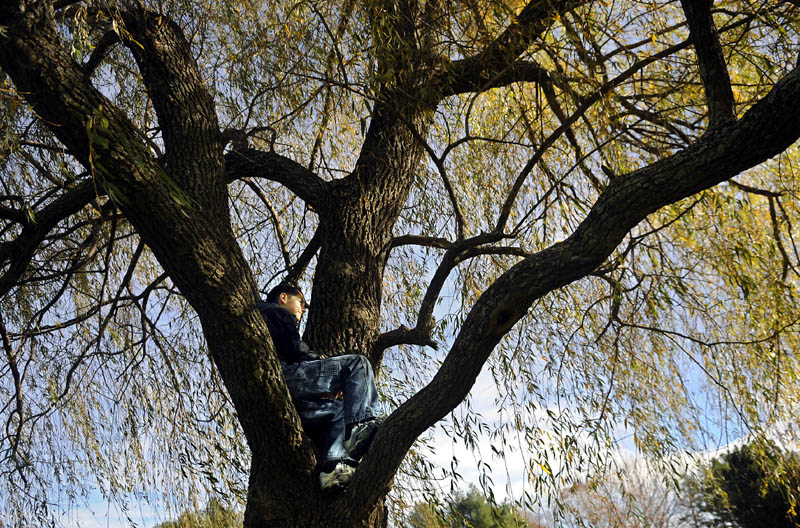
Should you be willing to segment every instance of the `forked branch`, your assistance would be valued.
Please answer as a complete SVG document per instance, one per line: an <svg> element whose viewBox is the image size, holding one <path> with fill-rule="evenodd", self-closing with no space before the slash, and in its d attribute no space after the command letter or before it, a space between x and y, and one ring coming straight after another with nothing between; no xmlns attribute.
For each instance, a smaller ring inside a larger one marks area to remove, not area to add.
<svg viewBox="0 0 800 528"><path fill-rule="evenodd" d="M432 84L437 101L457 93L483 91L493 87L508 84L517 80L529 80L544 79L548 76L546 71L534 63L518 62L518 58L543 34L554 20L568 11L586 3L585 0L533 0L526 5L504 32L481 52L473 56L446 64Z"/></svg>
<svg viewBox="0 0 800 528"><path fill-rule="evenodd" d="M94 181L86 180L42 209L31 213L35 222L29 222L26 216L25 226L19 236L11 242L0 245L0 265L10 258L10 265L0 277L0 299L9 292L17 283L39 245L53 228L60 222L77 212L97 198L101 190L95 188Z"/></svg>
<svg viewBox="0 0 800 528"><path fill-rule="evenodd" d="M413 344L438 349L438 344L432 339L432 331L435 325L433 310L448 276L457 265L466 260L481 255L500 255L529 256L528 252L520 248L514 247L485 245L500 241L507 236L497 233L483 233L474 237L446 244L447 249L434 275L429 284L420 306L415 327L411 328L404 325L381 335L375 345L376 351L382 351L390 347L402 344ZM433 240L419 239L424 244L429 243Z"/></svg>

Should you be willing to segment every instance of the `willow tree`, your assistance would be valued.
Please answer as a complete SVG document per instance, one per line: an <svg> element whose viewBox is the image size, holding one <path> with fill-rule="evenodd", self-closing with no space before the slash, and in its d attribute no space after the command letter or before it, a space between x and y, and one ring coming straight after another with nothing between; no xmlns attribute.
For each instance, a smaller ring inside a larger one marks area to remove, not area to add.
<svg viewBox="0 0 800 528"><path fill-rule="evenodd" d="M142 489L168 489L179 499L206 489L246 498L245 526L379 526L386 523L385 499L402 467L419 438L466 399L481 369L488 364L514 414L495 434L513 433L529 452L531 495L602 464L620 426L628 427L642 451L657 453L692 444L719 427L697 417L705 414L733 427L764 428L789 416L797 400L798 253L793 218L797 203L796 152L789 148L800 135L800 72L796 69L798 13L795 3L760 0L676 2L556 0L346 1L6 0L0 7L3 136L2 171L2 378L4 518L58 517L94 481L121 498ZM304 284L313 301L304 336L317 351L363 353L381 370L389 416L345 493L322 498L314 474L315 456L288 395L267 329L254 305L260 290L282 278ZM466 413L456 430L471 439L480 418Z"/></svg>

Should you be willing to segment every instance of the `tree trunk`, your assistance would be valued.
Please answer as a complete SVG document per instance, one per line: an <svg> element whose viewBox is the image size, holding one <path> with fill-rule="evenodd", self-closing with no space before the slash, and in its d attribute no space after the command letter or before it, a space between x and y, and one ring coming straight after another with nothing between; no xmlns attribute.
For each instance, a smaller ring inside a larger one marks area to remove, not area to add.
<svg viewBox="0 0 800 528"><path fill-rule="evenodd" d="M347 490L325 494L321 493L315 479L312 486L303 488L299 487L293 489L291 494L276 495L273 489L274 476L269 468L270 463L259 465L254 458L251 468L248 490L248 496L244 522L244 528L386 528L388 524L388 513L383 498L379 500L365 519L356 519L346 506L347 502L343 500Z"/></svg>
<svg viewBox="0 0 800 528"><path fill-rule="evenodd" d="M380 330L380 314L385 263L391 247L392 231L410 190L423 152L419 140L409 130L408 123L412 123L416 130L426 130L432 116L425 109L412 108L402 116L388 109L394 105L386 103L376 108L365 144L355 170L349 177L334 184L332 190L318 208L322 241L311 294L312 306L305 337L315 349L330 354L356 353L365 355L377 366L380 362L380 353L373 349Z"/></svg>
<svg viewBox="0 0 800 528"><path fill-rule="evenodd" d="M62 46L49 4L18 2L0 7L0 24L8 29L0 50L0 65L63 144L96 177L97 189L113 199L197 313L212 356L232 400L252 454L246 526L384 527L387 521L383 500L389 488L373 489L367 500L349 490L332 497L320 493L313 451L291 403L265 323L255 308L256 283L232 232L228 210L223 149L213 103L179 28L164 17L140 11L125 13L126 27L135 41L127 42L139 65L162 128L166 156L156 160L129 119L98 91ZM316 199L321 218L322 244L312 298L315 305L309 324L309 336L321 351L371 354L379 329L382 279L394 224L409 191L422 150L406 123L425 129L429 118L416 108L400 116L388 110L396 105L388 98L376 108L356 170L349 178L329 184L307 176L307 188L297 193L309 201Z"/></svg>

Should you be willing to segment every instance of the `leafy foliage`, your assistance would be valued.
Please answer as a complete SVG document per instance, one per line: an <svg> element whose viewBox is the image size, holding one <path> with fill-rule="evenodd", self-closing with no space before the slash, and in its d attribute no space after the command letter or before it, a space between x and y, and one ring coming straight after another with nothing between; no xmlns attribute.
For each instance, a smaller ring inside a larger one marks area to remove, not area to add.
<svg viewBox="0 0 800 528"><path fill-rule="evenodd" d="M800 457L797 453L785 451L768 441L745 444L711 461L705 484L709 499L704 505L704 509L726 521L732 521L742 528L754 528L764 526L779 528L794 528L800 525L800 517L797 512L800 486Z"/></svg>

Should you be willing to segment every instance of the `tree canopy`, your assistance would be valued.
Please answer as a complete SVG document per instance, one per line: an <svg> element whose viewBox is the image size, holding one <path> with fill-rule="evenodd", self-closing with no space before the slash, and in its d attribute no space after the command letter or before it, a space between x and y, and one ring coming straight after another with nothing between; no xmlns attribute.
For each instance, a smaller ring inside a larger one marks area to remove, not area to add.
<svg viewBox="0 0 800 528"><path fill-rule="evenodd" d="M657 456L793 421L799 408L797 207L800 123L799 18L798 2L767 0L367 0L8 0L0 4L0 334L4 354L0 369L0 514L11 522L51 523L95 486L117 501L156 490L171 505L213 493L240 502L247 526L384 526L388 493L402 494L412 480L457 473L457 467L432 469L421 454L426 433L438 422L470 446L487 434L498 457L515 449L526 466L525 503L552 498L563 487L607 468L621 440ZM377 366L389 416L346 493L321 497L314 472L315 454L292 405L256 298L279 280L297 282L312 300L304 337L317 351L364 354ZM490 418L471 411L468 395L482 369L497 383L497 413Z"/></svg>

